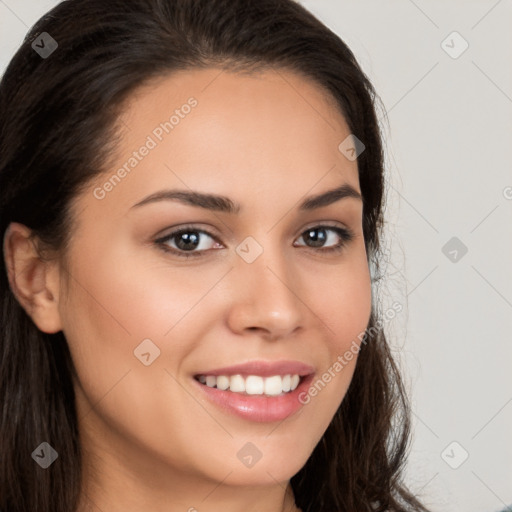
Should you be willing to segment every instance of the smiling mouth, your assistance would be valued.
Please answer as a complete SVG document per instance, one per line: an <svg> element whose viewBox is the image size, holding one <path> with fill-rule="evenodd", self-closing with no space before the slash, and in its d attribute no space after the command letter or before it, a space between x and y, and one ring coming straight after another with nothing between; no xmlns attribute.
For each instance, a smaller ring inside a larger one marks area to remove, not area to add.
<svg viewBox="0 0 512 512"><path fill-rule="evenodd" d="M241 374L229 375L205 375L199 374L193 378L205 386L244 395L279 396L293 392L306 377L295 374L275 375L266 377L255 375L242 376Z"/></svg>

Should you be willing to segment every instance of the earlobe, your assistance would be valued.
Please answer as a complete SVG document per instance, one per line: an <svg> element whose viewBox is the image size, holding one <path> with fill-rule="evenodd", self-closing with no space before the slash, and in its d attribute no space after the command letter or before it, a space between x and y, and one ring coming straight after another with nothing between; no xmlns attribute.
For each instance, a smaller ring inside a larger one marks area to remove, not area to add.
<svg viewBox="0 0 512 512"><path fill-rule="evenodd" d="M34 241L30 238L31 230L23 224L12 222L5 231L3 245L5 265L11 290L18 301L40 330L47 333L55 333L62 330L58 305L59 295L59 270L56 262L43 260L38 252Z"/></svg>

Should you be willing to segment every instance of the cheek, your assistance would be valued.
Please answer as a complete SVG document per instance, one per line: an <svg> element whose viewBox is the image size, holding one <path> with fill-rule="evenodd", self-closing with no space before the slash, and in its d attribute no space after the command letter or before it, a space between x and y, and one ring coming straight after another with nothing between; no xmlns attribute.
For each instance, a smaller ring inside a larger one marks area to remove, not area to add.
<svg viewBox="0 0 512 512"><path fill-rule="evenodd" d="M370 317L372 304L371 285L364 275L359 279L355 276L346 280L344 284L339 290L334 292L328 304L328 317L331 322L331 328L333 332L331 338L332 347L336 349L337 354L344 352L356 341L359 344L360 337L367 327Z"/></svg>
<svg viewBox="0 0 512 512"><path fill-rule="evenodd" d="M204 410L184 392L182 384L172 377L178 375L182 364L199 341L205 338L201 323L195 315L201 315L212 303L198 303L210 286L204 274L198 276L179 269L164 268L161 263L147 263L135 257L120 259L118 254L97 254L84 252L73 260L69 294L62 307L63 328L78 377L77 398L78 413L94 432L98 415L110 427L109 431L135 442L142 442L160 456L171 439L186 439L183 429L183 417L204 417ZM191 463L186 442L177 442L165 456L184 466ZM194 437L208 438L212 424L203 422L194 427ZM145 366L139 346L146 339L152 340L143 353L149 352L151 363ZM88 414L93 406L97 414Z"/></svg>
<svg viewBox="0 0 512 512"><path fill-rule="evenodd" d="M327 356L324 364L312 385L308 394L303 400L312 400L317 396L322 396L317 405L323 403L328 416L333 415L344 397L352 378L358 358L360 344L369 322L372 308L372 297L370 273L363 254L341 269L337 276L332 273L323 277L317 273L315 282L324 284L323 291L316 286L315 293L310 295L314 310L320 312L321 320L325 327L324 332L326 336Z"/></svg>
<svg viewBox="0 0 512 512"><path fill-rule="evenodd" d="M177 375L188 358L207 337L211 326L219 317L219 304L214 290L208 293L226 272L226 268L212 267L199 271L168 263L164 257L158 258L150 251L135 250L133 246L118 240L104 241L97 240L92 244L77 245L71 259L69 295L62 305L63 328L80 382L89 402L94 403L101 400L104 408L107 403L118 411L128 399L126 415L130 416L130 403L146 403L148 412L161 410L161 404L152 406L146 395L154 396L156 391L166 389L176 394L178 387L165 370ZM149 349L151 365L144 365L144 355ZM102 400L106 393L117 398L116 404L112 399ZM123 389L129 389L126 399ZM95 239L90 233L83 236Z"/></svg>
<svg viewBox="0 0 512 512"><path fill-rule="evenodd" d="M312 295L318 312L322 312L322 319L326 326L326 331L329 341L330 350L335 351L336 355L343 352L352 345L353 340L359 341L358 336L366 329L371 315L372 303L371 279L364 252L358 252L353 259L341 265L339 272L332 272L327 269L324 274L317 272L315 276L317 287L311 289L317 291Z"/></svg>
<svg viewBox="0 0 512 512"><path fill-rule="evenodd" d="M155 271L132 256L127 258L128 251L119 250L122 246L111 243L112 250L88 250L85 246L75 252L71 262L69 292L61 307L63 328L81 385L86 391L89 401L94 402L101 399L127 372L131 372L129 380L140 377L150 387L157 384L156 371L146 371L157 366L158 359L148 368L134 353L143 340L150 339L154 344L154 348L150 343L151 359L156 356L158 350L164 351L170 337L165 335L186 313L192 303L193 291L172 286L172 281L166 282L153 278L164 274L164 270ZM180 361L182 357L180 344L173 344L173 361ZM142 393L143 387L138 387L133 393ZM110 245L97 243L90 245L106 247Z"/></svg>
<svg viewBox="0 0 512 512"><path fill-rule="evenodd" d="M101 253L96 250L77 250L70 273L73 277L71 284L71 290L64 315L69 321L69 328L79 332L82 337L88 336L88 343L93 345L103 339L103 345L116 345L121 339L123 350L135 348L135 343L149 337L162 338L189 312L208 289L205 273L192 272L166 263L164 259L151 258L127 244L112 240ZM90 245L101 246L100 241Z"/></svg>

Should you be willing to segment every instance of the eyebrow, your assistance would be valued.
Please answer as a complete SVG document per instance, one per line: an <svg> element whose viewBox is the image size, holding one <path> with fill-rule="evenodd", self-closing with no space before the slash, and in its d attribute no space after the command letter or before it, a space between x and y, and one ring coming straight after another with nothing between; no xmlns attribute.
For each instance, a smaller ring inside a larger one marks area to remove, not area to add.
<svg viewBox="0 0 512 512"><path fill-rule="evenodd" d="M238 214L241 210L241 206L229 198L225 196L201 193L196 191L178 190L161 190L146 197L131 207L132 208L139 207L146 204L167 200L174 200L189 205L215 211L232 214ZM299 211L309 211L327 206L345 198L354 198L363 201L362 196L356 189L349 184L345 183L339 187L314 196L309 196L299 204Z"/></svg>

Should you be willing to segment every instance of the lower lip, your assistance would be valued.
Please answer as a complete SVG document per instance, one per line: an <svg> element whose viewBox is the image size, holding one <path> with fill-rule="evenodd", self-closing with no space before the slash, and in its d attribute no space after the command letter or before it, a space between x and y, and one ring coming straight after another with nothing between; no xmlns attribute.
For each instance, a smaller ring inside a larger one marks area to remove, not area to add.
<svg viewBox="0 0 512 512"><path fill-rule="evenodd" d="M306 392L314 376L314 374L303 377L295 390L280 396L249 395L213 388L201 383L195 379L194 381L212 402L223 410L248 420L256 422L268 422L281 421L287 418L299 410L303 405L299 400L301 393Z"/></svg>

